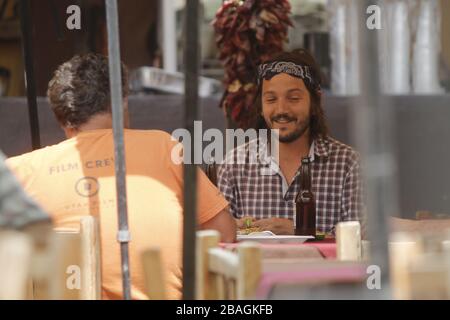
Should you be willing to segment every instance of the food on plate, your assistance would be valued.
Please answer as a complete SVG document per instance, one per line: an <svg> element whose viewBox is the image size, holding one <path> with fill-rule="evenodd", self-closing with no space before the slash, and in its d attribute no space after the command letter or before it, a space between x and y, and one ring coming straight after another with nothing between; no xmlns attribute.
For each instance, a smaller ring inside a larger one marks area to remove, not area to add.
<svg viewBox="0 0 450 320"><path fill-rule="evenodd" d="M254 232L259 232L264 231L259 227L253 226L252 223L252 218L246 218L244 222L242 227L240 227L237 233L239 235L247 235Z"/></svg>
<svg viewBox="0 0 450 320"><path fill-rule="evenodd" d="M247 235L254 232L260 232L262 231L261 228L257 227L248 227L246 228L242 228L238 230L237 234L240 235Z"/></svg>
<svg viewBox="0 0 450 320"><path fill-rule="evenodd" d="M318 240L324 240L326 236L326 233L320 232L316 232L316 234L315 239Z"/></svg>

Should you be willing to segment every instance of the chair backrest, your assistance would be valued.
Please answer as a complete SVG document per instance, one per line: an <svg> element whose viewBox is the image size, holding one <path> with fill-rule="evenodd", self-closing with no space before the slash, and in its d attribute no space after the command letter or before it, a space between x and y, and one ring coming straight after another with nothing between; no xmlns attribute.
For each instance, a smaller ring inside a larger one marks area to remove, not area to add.
<svg viewBox="0 0 450 320"><path fill-rule="evenodd" d="M13 231L0 231L0 300L24 300L27 296L27 288L29 277L29 270L33 248L31 239L26 235L22 233Z"/></svg>
<svg viewBox="0 0 450 320"><path fill-rule="evenodd" d="M101 243L99 225L97 220L91 216L86 216L81 219L80 224L81 247L82 255L82 268L83 272L82 283L83 288L81 292L82 293L81 298L84 300L96 300L101 299Z"/></svg>
<svg viewBox="0 0 450 320"><path fill-rule="evenodd" d="M52 235L47 248L40 253L35 254L32 277L33 281L33 297L36 299L51 300L55 299L62 300L92 300L101 299L101 272L100 249L100 238L98 225L94 217L90 216L81 217L79 230L66 230L56 229Z"/></svg>
<svg viewBox="0 0 450 320"><path fill-rule="evenodd" d="M419 256L423 254L423 252L419 236L405 232L395 232L390 235L390 241L388 245L389 250L390 278L393 298L402 300L411 298L411 282L410 275L412 262Z"/></svg>
<svg viewBox="0 0 450 320"><path fill-rule="evenodd" d="M437 300L450 299L450 248L448 244L450 241L450 232L439 232L432 234L397 232L391 235L391 242L389 242L391 271L391 281L394 298L399 299L433 299Z"/></svg>
<svg viewBox="0 0 450 320"><path fill-rule="evenodd" d="M410 288L409 299L420 300L450 300L450 270L449 256L436 253L426 253L412 260L408 271Z"/></svg>
<svg viewBox="0 0 450 320"><path fill-rule="evenodd" d="M339 222L336 227L336 236L337 258L338 260L353 261L360 261L362 258L361 231L361 227L358 221Z"/></svg>
<svg viewBox="0 0 450 320"><path fill-rule="evenodd" d="M261 250L258 244L249 242L239 244L235 253L219 247L220 234L216 231L211 230L197 231L196 272L196 298L201 300L206 299L227 299L231 300L238 299L248 299L253 297L258 286L261 275L261 265L262 257Z"/></svg>
<svg viewBox="0 0 450 320"><path fill-rule="evenodd" d="M144 271L147 294L150 300L162 300L166 299L165 279L164 274L161 253L159 248L151 248L143 252L142 259Z"/></svg>

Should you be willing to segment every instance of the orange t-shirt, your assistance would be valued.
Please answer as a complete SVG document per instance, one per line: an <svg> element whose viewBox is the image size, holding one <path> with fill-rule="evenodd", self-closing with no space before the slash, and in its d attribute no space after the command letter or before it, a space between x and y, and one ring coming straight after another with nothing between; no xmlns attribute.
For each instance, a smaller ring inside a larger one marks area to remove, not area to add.
<svg viewBox="0 0 450 320"><path fill-rule="evenodd" d="M93 215L99 219L101 234L102 266L102 291L104 299L121 299L122 293L120 247L116 239L118 227L114 162L114 150L112 129L85 131L72 138L55 145L16 157L8 159L7 163L22 183L28 194L33 198L53 217L56 228L78 228L80 216ZM150 130L132 130L126 129L124 133L127 177L128 220L131 234L130 251L130 266L133 299L146 299L144 284L144 276L141 263L141 254L147 248L156 246L161 249L167 283L167 292L170 299L180 298L182 249L182 226L183 168L171 160L172 149L178 142L172 140L170 135L162 131ZM203 173L199 169L197 195L197 223L201 224L209 220L227 207L228 203Z"/></svg>

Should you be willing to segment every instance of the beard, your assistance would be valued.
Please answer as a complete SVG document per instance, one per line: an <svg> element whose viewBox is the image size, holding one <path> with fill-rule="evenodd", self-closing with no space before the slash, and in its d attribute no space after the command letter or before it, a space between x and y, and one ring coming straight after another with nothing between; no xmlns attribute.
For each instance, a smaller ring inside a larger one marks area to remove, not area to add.
<svg viewBox="0 0 450 320"><path fill-rule="evenodd" d="M307 131L310 126L310 117L299 121L299 120L295 118L285 114L281 114L275 116L270 119L270 123L267 123L267 126L271 129L273 129L273 122L277 121L282 119L291 121L295 121L296 123L294 130L286 134L279 133L277 134L279 142L284 143L292 143L298 139Z"/></svg>

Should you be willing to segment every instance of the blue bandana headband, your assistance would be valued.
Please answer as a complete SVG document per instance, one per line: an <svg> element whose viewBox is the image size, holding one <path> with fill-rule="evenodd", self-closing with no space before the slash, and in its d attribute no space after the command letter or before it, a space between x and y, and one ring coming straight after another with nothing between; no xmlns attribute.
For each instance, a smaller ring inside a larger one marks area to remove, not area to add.
<svg viewBox="0 0 450 320"><path fill-rule="evenodd" d="M312 77L310 68L309 66L299 65L293 62L279 61L274 62L265 63L258 66L258 84L262 83L262 79L269 80L274 76L281 73L285 73L298 78L302 79L308 86L308 83L311 87L320 89L320 85L316 84Z"/></svg>

